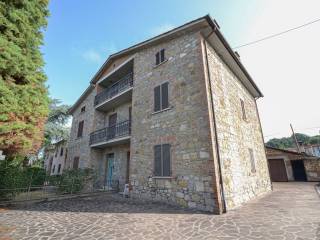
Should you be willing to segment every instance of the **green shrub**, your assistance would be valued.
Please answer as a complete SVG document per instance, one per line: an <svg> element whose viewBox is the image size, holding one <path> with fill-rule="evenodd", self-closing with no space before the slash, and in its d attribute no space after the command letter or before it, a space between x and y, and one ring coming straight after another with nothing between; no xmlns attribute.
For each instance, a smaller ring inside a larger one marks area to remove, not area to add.
<svg viewBox="0 0 320 240"><path fill-rule="evenodd" d="M90 183L91 180L93 175L93 171L90 169L78 169L76 170L65 170L62 175L61 174L58 178L58 184L57 184L59 192L64 193L76 193L81 192L84 188L86 184Z"/></svg>

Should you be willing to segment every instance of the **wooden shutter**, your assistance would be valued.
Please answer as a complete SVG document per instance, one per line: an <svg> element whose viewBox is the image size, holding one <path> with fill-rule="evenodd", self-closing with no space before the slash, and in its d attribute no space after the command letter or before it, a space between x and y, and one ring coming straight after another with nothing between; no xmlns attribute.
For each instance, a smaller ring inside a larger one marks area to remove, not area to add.
<svg viewBox="0 0 320 240"><path fill-rule="evenodd" d="M158 51L156 54L156 64L157 66L160 62L160 54Z"/></svg>
<svg viewBox="0 0 320 240"><path fill-rule="evenodd" d="M170 144L163 144L162 147L162 158L163 168L163 172L162 176L171 176L171 166L170 147L171 147Z"/></svg>
<svg viewBox="0 0 320 240"><path fill-rule="evenodd" d="M161 101L162 109L168 108L169 107L168 92L168 83L165 83L161 85Z"/></svg>
<svg viewBox="0 0 320 240"><path fill-rule="evenodd" d="M165 49L162 49L160 52L160 62L166 61L165 60Z"/></svg>
<svg viewBox="0 0 320 240"><path fill-rule="evenodd" d="M155 145L154 148L154 175L157 176L162 176L162 171L161 154L161 145Z"/></svg>
<svg viewBox="0 0 320 240"><path fill-rule="evenodd" d="M161 110L160 107L160 86L158 86L154 88L154 110L155 112Z"/></svg>
<svg viewBox="0 0 320 240"><path fill-rule="evenodd" d="M78 127L78 132L77 137L82 137L83 133L83 131L84 121L80 121Z"/></svg>
<svg viewBox="0 0 320 240"><path fill-rule="evenodd" d="M254 173L256 172L256 167L254 155L253 149L250 148L249 151L250 156L251 168L251 172Z"/></svg>
<svg viewBox="0 0 320 240"><path fill-rule="evenodd" d="M242 116L243 120L246 120L247 119L246 114L244 102L242 99L240 99L242 112Z"/></svg>

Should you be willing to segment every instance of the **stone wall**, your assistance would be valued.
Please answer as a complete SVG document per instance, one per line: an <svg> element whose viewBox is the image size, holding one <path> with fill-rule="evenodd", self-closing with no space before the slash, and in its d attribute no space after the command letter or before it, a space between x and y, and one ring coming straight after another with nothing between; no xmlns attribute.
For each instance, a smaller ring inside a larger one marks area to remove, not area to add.
<svg viewBox="0 0 320 240"><path fill-rule="evenodd" d="M227 209L231 209L243 203L256 196L269 191L271 187L262 134L255 100L253 97L235 75L224 62L216 53L209 43L207 43L207 50L210 73L211 87L215 112L217 133L222 172L223 184ZM249 149L253 149L254 160L256 167L256 172L251 171L251 165ZM240 99L244 101L247 119L243 121Z"/></svg>
<svg viewBox="0 0 320 240"><path fill-rule="evenodd" d="M312 160L304 160L304 165L306 172L308 181L320 181L320 159L314 159Z"/></svg>
<svg viewBox="0 0 320 240"><path fill-rule="evenodd" d="M70 138L68 142L68 149L67 168L72 168L73 162L74 157L79 157L79 168L91 168L91 150L89 146L89 140L90 134L94 128L94 124L95 110L93 105L94 101L95 94L95 90L92 90L89 94L79 106L73 111L72 125L70 134ZM77 137L78 127L79 122L84 120L83 136L79 138ZM86 107L85 112L81 113L81 109L84 105Z"/></svg>
<svg viewBox="0 0 320 240"><path fill-rule="evenodd" d="M189 33L172 40L141 51L135 55L134 66L134 81L132 115L133 121L132 125L130 179L133 186L133 197L167 202L186 207L209 211L213 211L215 206L214 201L215 196L212 184L213 166L209 127L208 113L206 101L205 87L201 62L201 46L199 33ZM153 149L155 144L171 143L171 164L172 174L171 178L159 178L154 176L154 154ZM154 87L165 82L169 82L169 100L170 108L164 111L156 113L153 112L154 102ZM164 47L167 61L155 67L155 53Z"/></svg>

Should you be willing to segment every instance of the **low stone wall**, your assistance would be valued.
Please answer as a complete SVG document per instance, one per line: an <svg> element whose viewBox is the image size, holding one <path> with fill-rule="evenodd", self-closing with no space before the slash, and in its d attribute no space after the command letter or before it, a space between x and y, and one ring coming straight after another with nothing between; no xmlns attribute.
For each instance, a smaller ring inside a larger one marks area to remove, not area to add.
<svg viewBox="0 0 320 240"><path fill-rule="evenodd" d="M211 177L182 176L178 176L178 177L170 179L166 179L154 178L150 177L145 179L136 180L132 182L133 186L133 190L131 194L132 197L161 202L165 202L170 204L204 211L213 212L215 207L214 200L214 196Z"/></svg>

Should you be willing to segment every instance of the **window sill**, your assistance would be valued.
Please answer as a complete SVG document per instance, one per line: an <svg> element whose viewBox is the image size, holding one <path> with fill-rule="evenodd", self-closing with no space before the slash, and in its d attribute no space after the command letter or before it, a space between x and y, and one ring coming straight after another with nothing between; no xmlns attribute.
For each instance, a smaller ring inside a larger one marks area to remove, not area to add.
<svg viewBox="0 0 320 240"><path fill-rule="evenodd" d="M153 66L153 68L156 68L162 65L168 61L168 59L165 59L164 61L158 64Z"/></svg>
<svg viewBox="0 0 320 240"><path fill-rule="evenodd" d="M169 107L164 109L151 113L151 115L156 115L156 114L171 110L172 109L174 108L171 106Z"/></svg>
<svg viewBox="0 0 320 240"><path fill-rule="evenodd" d="M173 176L153 176L152 179L157 179L170 180L174 178Z"/></svg>

